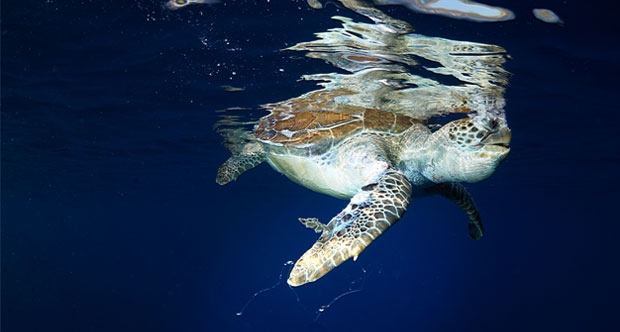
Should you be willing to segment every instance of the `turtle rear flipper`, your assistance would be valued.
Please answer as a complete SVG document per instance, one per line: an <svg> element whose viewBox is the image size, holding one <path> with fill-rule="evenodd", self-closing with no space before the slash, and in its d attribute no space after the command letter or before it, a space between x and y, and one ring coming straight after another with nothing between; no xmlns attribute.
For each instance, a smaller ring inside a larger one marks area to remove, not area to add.
<svg viewBox="0 0 620 332"><path fill-rule="evenodd" d="M351 200L347 207L331 220L327 225L319 224L317 219L311 218L299 220L306 226L322 233L317 241L296 263L292 270L288 279L288 284L292 286L298 286L315 281L351 257L355 258L373 241L399 220L406 210L410 200L412 187L408 179L400 172L393 169L388 169L378 178L377 182L364 186Z"/></svg>
<svg viewBox="0 0 620 332"><path fill-rule="evenodd" d="M477 208L471 195L465 187L459 183L452 182L448 183L440 183L426 190L432 194L439 194L453 202L463 210L469 218L468 227L469 236L473 239L480 239L483 235L484 231L481 218Z"/></svg>
<svg viewBox="0 0 620 332"><path fill-rule="evenodd" d="M217 184L223 185L237 179L244 172L257 166L265 160L265 155L264 150L261 144L257 142L251 142L244 145L240 153L234 154L225 162L219 167L216 179Z"/></svg>

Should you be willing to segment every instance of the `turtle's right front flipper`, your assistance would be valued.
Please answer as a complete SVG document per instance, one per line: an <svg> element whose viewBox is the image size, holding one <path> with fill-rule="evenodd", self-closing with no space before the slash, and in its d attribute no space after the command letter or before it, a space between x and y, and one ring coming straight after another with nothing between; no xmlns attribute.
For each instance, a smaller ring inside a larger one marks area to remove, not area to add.
<svg viewBox="0 0 620 332"><path fill-rule="evenodd" d="M235 180L244 172L257 166L265 160L265 154L262 146L257 142L250 142L252 143L247 143L239 154L234 154L223 164L219 167L216 179L217 184L223 185Z"/></svg>
<svg viewBox="0 0 620 332"><path fill-rule="evenodd" d="M469 219L468 228L469 236L473 239L480 239L483 235L484 231L481 218L477 208L471 195L463 185L459 183L441 183L427 189L428 193L442 195L457 205L465 212Z"/></svg>
<svg viewBox="0 0 620 332"><path fill-rule="evenodd" d="M321 224L315 219L299 219L304 225L322 233L320 237L312 247L302 255L293 268L288 279L289 286L298 286L315 281L351 257L355 258L373 241L399 220L405 212L410 200L412 187L405 175L393 169L389 169L378 178L376 182L363 187L360 192L353 197L347 207L336 216L326 225Z"/></svg>

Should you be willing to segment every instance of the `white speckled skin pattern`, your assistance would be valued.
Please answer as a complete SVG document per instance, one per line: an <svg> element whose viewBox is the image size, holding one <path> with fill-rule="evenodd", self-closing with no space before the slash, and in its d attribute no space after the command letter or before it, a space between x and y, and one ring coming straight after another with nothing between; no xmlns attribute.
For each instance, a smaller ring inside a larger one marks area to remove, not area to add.
<svg viewBox="0 0 620 332"><path fill-rule="evenodd" d="M408 206L412 189L411 185L405 176L397 170L389 169L379 176L376 182L366 185L353 197L348 205L324 227L318 227L323 232L316 242L295 264L288 279L289 286L299 286L318 279L351 257L355 259L367 246L401 218ZM318 230L315 223L311 228ZM303 224L308 219L301 219ZM310 221L318 222L311 218Z"/></svg>

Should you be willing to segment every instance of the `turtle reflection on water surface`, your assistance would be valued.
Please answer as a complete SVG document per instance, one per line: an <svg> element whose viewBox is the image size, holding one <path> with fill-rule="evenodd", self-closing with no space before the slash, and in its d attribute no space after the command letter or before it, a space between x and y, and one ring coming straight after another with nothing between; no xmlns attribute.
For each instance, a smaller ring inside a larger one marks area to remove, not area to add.
<svg viewBox="0 0 620 332"><path fill-rule="evenodd" d="M221 2L220 0L168 0L170 1L166 2L165 6L169 9L175 10L186 6L192 4L213 4Z"/></svg>

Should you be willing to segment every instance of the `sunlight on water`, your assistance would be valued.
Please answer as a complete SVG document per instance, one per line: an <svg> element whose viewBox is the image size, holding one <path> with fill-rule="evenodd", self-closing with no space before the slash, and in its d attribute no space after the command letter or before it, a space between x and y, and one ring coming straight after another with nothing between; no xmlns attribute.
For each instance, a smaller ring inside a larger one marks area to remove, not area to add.
<svg viewBox="0 0 620 332"><path fill-rule="evenodd" d="M423 13L440 15L460 19L482 22L490 22L511 20L515 18L514 13L506 8L497 7L466 0L432 0L428 1L420 0L374 0L374 3L381 5L402 5L414 11Z"/></svg>

